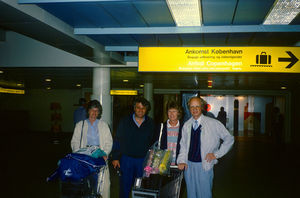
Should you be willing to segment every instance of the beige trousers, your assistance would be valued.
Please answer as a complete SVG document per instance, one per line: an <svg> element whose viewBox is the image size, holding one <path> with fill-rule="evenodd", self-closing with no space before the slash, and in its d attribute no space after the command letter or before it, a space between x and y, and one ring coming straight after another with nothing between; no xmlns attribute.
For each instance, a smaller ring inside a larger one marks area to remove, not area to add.
<svg viewBox="0 0 300 198"><path fill-rule="evenodd" d="M101 171L100 171L98 179L98 188L100 188L100 193L101 191L102 198L110 198L110 175L108 165L106 165L103 175L101 173Z"/></svg>

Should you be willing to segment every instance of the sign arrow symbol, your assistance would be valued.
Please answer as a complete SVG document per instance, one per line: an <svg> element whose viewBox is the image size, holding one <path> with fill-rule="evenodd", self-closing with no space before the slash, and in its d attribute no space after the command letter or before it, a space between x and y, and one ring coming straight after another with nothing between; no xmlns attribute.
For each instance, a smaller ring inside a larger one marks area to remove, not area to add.
<svg viewBox="0 0 300 198"><path fill-rule="evenodd" d="M291 68L297 61L298 63L298 60L296 56L291 52L290 51L286 51L286 53L291 57L289 58L278 58L278 61L281 62L289 62L291 63L287 66L285 67L287 68Z"/></svg>

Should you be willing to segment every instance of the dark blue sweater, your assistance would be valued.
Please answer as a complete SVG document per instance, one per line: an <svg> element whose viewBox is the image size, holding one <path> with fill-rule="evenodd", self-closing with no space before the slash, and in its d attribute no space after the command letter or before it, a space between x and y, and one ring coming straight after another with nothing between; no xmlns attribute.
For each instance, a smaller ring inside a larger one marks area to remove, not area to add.
<svg viewBox="0 0 300 198"><path fill-rule="evenodd" d="M112 152L112 160L119 160L123 154L132 157L136 158L140 158L145 157L152 143L154 131L154 122L150 117L146 116L144 121L139 128L133 120L132 114L126 117L121 120L117 129L114 145L114 149Z"/></svg>
<svg viewBox="0 0 300 198"><path fill-rule="evenodd" d="M188 158L188 160L194 162L200 162L202 161L201 156L201 137L200 139L201 133L201 126L202 128L201 124L195 131L192 126L191 129L190 145L189 149Z"/></svg>

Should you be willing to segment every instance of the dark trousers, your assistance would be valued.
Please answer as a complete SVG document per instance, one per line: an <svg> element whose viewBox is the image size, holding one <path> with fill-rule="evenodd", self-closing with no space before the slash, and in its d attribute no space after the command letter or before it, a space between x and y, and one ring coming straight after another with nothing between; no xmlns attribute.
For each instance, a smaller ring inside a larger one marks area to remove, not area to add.
<svg viewBox="0 0 300 198"><path fill-rule="evenodd" d="M142 177L143 175L143 166L144 158L134 158L124 155L123 155L120 161L120 168L121 172L120 181L120 192L119 197L122 198L128 198L130 194L135 178Z"/></svg>

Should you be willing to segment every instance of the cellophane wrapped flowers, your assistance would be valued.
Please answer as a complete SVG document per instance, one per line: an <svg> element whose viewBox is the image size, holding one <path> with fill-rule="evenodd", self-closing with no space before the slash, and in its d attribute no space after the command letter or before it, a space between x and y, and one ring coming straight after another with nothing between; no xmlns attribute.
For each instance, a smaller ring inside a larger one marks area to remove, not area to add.
<svg viewBox="0 0 300 198"><path fill-rule="evenodd" d="M152 174L162 174L160 175L168 174L170 169L170 165L172 161L172 151L167 150L155 149L150 149L146 157L144 167L144 177L149 177L151 173Z"/></svg>

